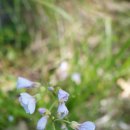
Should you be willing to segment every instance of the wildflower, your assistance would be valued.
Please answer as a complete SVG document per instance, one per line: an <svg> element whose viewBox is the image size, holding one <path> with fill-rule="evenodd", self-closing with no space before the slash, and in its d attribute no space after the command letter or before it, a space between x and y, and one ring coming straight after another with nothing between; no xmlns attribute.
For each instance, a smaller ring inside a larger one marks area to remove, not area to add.
<svg viewBox="0 0 130 130"><path fill-rule="evenodd" d="M73 81L77 84L80 84L81 82L81 77L79 73L74 73L74 75L73 73L71 77L72 81Z"/></svg>
<svg viewBox="0 0 130 130"><path fill-rule="evenodd" d="M59 89L58 94L59 103L60 102L66 102L68 100L69 94L65 91L61 89Z"/></svg>
<svg viewBox="0 0 130 130"><path fill-rule="evenodd" d="M40 114L45 114L46 110L47 112L46 108L39 108L38 110Z"/></svg>
<svg viewBox="0 0 130 130"><path fill-rule="evenodd" d="M23 88L29 88L34 87L36 83L31 81L27 79L22 77L18 77L17 83L17 87L18 89Z"/></svg>
<svg viewBox="0 0 130 130"><path fill-rule="evenodd" d="M95 124L93 122L87 121L88 122L83 122L85 123L80 124L78 129L81 130L95 130Z"/></svg>
<svg viewBox="0 0 130 130"><path fill-rule="evenodd" d="M19 99L20 103L23 107L26 112L26 113L33 114L35 110L36 105L36 101L34 97L33 97L27 93L21 93Z"/></svg>
<svg viewBox="0 0 130 130"><path fill-rule="evenodd" d="M74 121L71 122L71 127L76 130L95 130L95 124L93 122L89 121L83 122L85 123L80 124Z"/></svg>
<svg viewBox="0 0 130 130"><path fill-rule="evenodd" d="M37 124L37 130L44 130L46 126L48 120L48 116L46 116L48 115L44 116L41 118L39 120Z"/></svg>
<svg viewBox="0 0 130 130"><path fill-rule="evenodd" d="M60 103L58 107L58 112L57 110L59 118L62 119L66 116L67 116L69 112L64 102L62 103Z"/></svg>
<svg viewBox="0 0 130 130"><path fill-rule="evenodd" d="M54 87L51 86L49 87L48 88L49 91L54 91Z"/></svg>
<svg viewBox="0 0 130 130"><path fill-rule="evenodd" d="M63 61L60 65L57 71L58 76L60 80L65 80L67 78L68 74L69 66L67 61Z"/></svg>
<svg viewBox="0 0 130 130"><path fill-rule="evenodd" d="M68 68L68 62L67 61L63 61L60 65L60 69L63 71L66 71Z"/></svg>

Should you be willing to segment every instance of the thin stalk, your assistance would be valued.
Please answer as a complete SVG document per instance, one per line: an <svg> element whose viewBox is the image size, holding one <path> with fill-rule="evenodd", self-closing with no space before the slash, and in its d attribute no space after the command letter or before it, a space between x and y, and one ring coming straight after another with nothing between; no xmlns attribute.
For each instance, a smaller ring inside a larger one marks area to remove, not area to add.
<svg viewBox="0 0 130 130"><path fill-rule="evenodd" d="M59 121L64 122L68 124L72 123L66 120L56 119L53 121Z"/></svg>
<svg viewBox="0 0 130 130"><path fill-rule="evenodd" d="M49 109L49 111L51 111L57 102L56 100L51 106Z"/></svg>
<svg viewBox="0 0 130 130"><path fill-rule="evenodd" d="M56 130L54 122L53 124L52 122L53 126L53 130Z"/></svg>

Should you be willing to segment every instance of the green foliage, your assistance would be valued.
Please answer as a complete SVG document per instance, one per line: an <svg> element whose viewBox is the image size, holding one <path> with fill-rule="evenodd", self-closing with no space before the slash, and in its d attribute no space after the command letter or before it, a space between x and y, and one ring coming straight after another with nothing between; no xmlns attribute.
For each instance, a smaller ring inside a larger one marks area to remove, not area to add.
<svg viewBox="0 0 130 130"><path fill-rule="evenodd" d="M56 1L50 0L51 1L45 0L46 1L38 0L31 0L27 1L23 0L24 1L19 0L15 0L9 1L10 0L4 1L5 0L1 1L1 5L0 24L1 22L0 31L0 46L1 51L8 51L5 49L9 47L8 46L21 50L25 49L30 43L31 45L31 39L32 35L35 36L35 33L39 28L44 27L45 31L44 35L47 35L49 26L51 27L53 26L50 26L51 22L52 20L54 25L57 18L57 15L59 15L64 18L68 20L71 20L71 18L64 10L54 4L56 4Z"/></svg>

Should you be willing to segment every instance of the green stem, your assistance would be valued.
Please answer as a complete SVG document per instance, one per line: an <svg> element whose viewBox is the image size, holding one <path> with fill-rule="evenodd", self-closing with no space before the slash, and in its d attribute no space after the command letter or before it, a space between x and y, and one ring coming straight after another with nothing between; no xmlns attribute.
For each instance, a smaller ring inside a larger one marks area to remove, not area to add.
<svg viewBox="0 0 130 130"><path fill-rule="evenodd" d="M49 109L49 111L51 111L57 102L56 100L51 106Z"/></svg>
<svg viewBox="0 0 130 130"><path fill-rule="evenodd" d="M72 123L66 120L61 120L64 122L69 124Z"/></svg>
<svg viewBox="0 0 130 130"><path fill-rule="evenodd" d="M54 122L53 124L52 122L53 126L53 130L56 130Z"/></svg>
<svg viewBox="0 0 130 130"><path fill-rule="evenodd" d="M69 124L72 123L66 120L56 119L53 121L61 121Z"/></svg>

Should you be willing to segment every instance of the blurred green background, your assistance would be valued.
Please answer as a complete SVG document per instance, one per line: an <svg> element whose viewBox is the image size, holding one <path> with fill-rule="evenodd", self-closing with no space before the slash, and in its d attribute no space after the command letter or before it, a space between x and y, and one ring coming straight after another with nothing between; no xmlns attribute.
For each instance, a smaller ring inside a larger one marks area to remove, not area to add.
<svg viewBox="0 0 130 130"><path fill-rule="evenodd" d="M94 121L96 124L96 130L130 130L130 1L128 0L49 0L0 0L0 130L35 130L36 124L40 116L37 111L33 116L27 115L19 103L18 98L20 91L16 91L16 82L18 76L22 76L34 81L38 81L42 83L46 86L49 83L54 86L58 86L70 93L70 98L67 104L69 111L69 119L81 122L88 120ZM44 96L41 97L42 100L38 103L38 106L49 106L53 100L48 95L44 89L40 89L40 93ZM47 130L52 129L50 123L47 124ZM59 126L55 129L58 130Z"/></svg>

